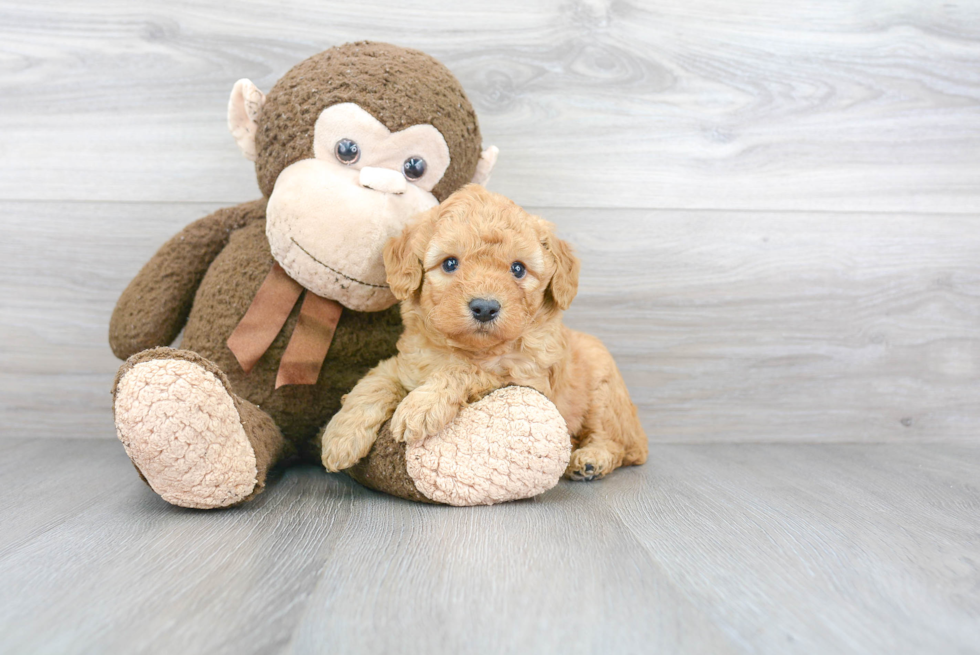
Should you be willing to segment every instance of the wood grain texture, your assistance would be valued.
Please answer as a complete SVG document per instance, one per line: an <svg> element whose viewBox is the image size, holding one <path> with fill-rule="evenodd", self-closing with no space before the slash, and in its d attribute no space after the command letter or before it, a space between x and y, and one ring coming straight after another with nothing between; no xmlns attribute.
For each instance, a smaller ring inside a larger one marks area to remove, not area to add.
<svg viewBox="0 0 980 655"><path fill-rule="evenodd" d="M440 0L340 2L145 2L95 0L75 3L7 0L0 11L0 199L241 202L257 194L251 166L238 153L225 127L226 99L235 80L248 76L266 90L294 63L330 45L358 39L384 40L420 48L442 59L459 76L480 114L486 142L502 148L494 188L532 206L628 207L976 213L980 195L980 4L915 1L790 3L762 0L732 4L724 0L629 2L605 0L506 0L488 6Z"/></svg>
<svg viewBox="0 0 980 655"><path fill-rule="evenodd" d="M0 13L0 652L427 653L980 653L980 496L978 492L980 401L980 3L868 2L508 0L487 4L426 0L188 2L4 0ZM108 389L118 364L107 347L107 320L120 291L162 242L196 217L258 196L252 165L240 156L225 126L226 99L235 80L248 76L266 91L293 64L331 45L359 39L388 41L428 51L456 72L479 112L485 142L502 148L491 186L555 222L584 260L580 292L566 322L601 337L617 357L652 442L650 462L593 484L564 482L537 500L489 508L427 507L382 496L313 466L288 469L255 503L229 511L199 512L169 507L140 482L113 433Z"/></svg>
<svg viewBox="0 0 980 655"><path fill-rule="evenodd" d="M618 360L649 434L654 441L837 441L976 440L980 414L980 240L973 217L913 215L634 211L568 210L550 214L581 253L584 271L579 295L566 317L570 326L601 336Z"/></svg>
<svg viewBox="0 0 980 655"><path fill-rule="evenodd" d="M108 344L108 322L113 307L122 290L161 244L185 225L218 207L166 204L12 203L0 206L6 230L4 239L0 239L0 295L4 299L0 323L0 427L4 434L77 437L113 437L110 388L120 362L113 357Z"/></svg>
<svg viewBox="0 0 980 655"><path fill-rule="evenodd" d="M975 441L980 417L980 237L973 218L959 215L705 212L544 209L533 210L557 223L560 234L575 245L584 263L579 296L565 317L569 325L601 337L617 358L653 442L780 441ZM6 308L0 319L0 424L6 434L113 438L108 390L118 364L107 346L107 321L119 293L159 244L184 225L217 207L207 204L1 202L0 209L12 231L0 244L0 288Z"/></svg>
<svg viewBox="0 0 980 655"><path fill-rule="evenodd" d="M0 649L4 652L134 652L284 653L289 652L570 653L972 653L980 642L980 542L976 531L980 499L974 480L980 457L978 446L902 444L872 445L653 445L650 462L593 484L564 482L536 500L475 509L424 506L380 495L312 467L291 469L251 506L227 511L200 512L169 507L139 481L118 443L99 441L0 439L0 525L39 526L0 545ZM62 487L38 483L38 470L68 472Z"/></svg>

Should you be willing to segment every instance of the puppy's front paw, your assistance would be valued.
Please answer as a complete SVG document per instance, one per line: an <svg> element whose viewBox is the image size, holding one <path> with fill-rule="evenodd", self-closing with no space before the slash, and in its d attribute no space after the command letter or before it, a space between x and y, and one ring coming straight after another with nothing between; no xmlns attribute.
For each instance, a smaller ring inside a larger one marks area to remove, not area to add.
<svg viewBox="0 0 980 655"><path fill-rule="evenodd" d="M337 472L351 467L368 454L377 436L364 425L352 425L345 415L337 414L330 422L324 432L321 451L322 463L328 471Z"/></svg>
<svg viewBox="0 0 980 655"><path fill-rule="evenodd" d="M576 481L591 481L600 479L609 473L617 467L614 455L606 450L598 447L586 447L574 451L571 455L569 464L564 475L568 479Z"/></svg>
<svg viewBox="0 0 980 655"><path fill-rule="evenodd" d="M391 432L394 440L409 443L420 441L441 431L454 419L460 408L446 402L436 393L417 389L407 395L398 406L391 421Z"/></svg>

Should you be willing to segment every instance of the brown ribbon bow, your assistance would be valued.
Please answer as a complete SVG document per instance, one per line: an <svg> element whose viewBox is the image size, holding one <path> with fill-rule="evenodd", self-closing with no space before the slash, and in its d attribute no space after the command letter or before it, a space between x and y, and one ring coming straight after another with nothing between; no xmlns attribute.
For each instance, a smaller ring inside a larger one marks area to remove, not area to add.
<svg viewBox="0 0 980 655"><path fill-rule="evenodd" d="M298 320L279 366L275 387L293 384L315 384L328 351L343 309L340 304L312 293L290 277L278 263L274 263L247 311L227 341L227 345L247 375L264 354L279 333L300 296L305 293Z"/></svg>

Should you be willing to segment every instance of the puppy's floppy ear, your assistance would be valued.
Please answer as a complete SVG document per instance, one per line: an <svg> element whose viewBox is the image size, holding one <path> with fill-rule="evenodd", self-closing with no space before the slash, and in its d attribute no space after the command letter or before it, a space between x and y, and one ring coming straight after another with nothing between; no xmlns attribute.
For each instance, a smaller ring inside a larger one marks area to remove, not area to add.
<svg viewBox="0 0 980 655"><path fill-rule="evenodd" d="M426 247L433 233L435 220L439 210L438 206L416 216L404 229L400 235L389 240L383 249L383 257L388 283L392 294L400 301L408 298L418 290L422 283L424 273L423 260Z"/></svg>
<svg viewBox="0 0 980 655"><path fill-rule="evenodd" d="M543 247L550 252L556 263L556 269L545 292L559 309L564 310L568 309L577 292L580 266L580 261L574 254L570 245L566 242L555 237L550 231L542 240Z"/></svg>

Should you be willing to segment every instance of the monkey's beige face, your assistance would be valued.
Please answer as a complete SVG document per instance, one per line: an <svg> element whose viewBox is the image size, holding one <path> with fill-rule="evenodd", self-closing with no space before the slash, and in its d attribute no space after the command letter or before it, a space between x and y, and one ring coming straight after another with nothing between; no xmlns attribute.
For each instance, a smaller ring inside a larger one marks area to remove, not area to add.
<svg viewBox="0 0 980 655"><path fill-rule="evenodd" d="M356 311L380 311L397 302L387 285L382 254L383 244L402 230L410 216L439 204L431 192L449 166L450 154L443 136L431 125L418 125L393 133L357 105L346 103L329 107L321 113L314 127L314 157L291 164L279 175L267 207L267 234L273 256L290 276L315 293L335 300Z"/></svg>
<svg viewBox="0 0 980 655"><path fill-rule="evenodd" d="M539 231L544 221L529 215L502 215L494 205L485 205L472 214L445 218L439 221L426 248L423 260L424 274L418 305L428 325L451 340L458 347L475 351L518 339L538 314L544 302L544 292L555 270L555 264L542 248Z"/></svg>

